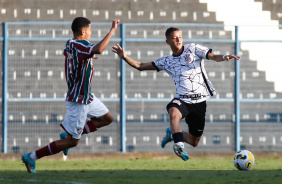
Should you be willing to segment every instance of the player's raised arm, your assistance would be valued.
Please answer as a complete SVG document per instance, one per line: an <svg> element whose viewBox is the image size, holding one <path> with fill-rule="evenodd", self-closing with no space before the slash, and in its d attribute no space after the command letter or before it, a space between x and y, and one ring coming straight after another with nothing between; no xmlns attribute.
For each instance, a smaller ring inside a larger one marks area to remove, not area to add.
<svg viewBox="0 0 282 184"><path fill-rule="evenodd" d="M109 32L103 39L104 40L102 40L94 46L91 52L93 54L101 54L105 49L108 45L111 38L113 34L117 28L118 23L119 25L120 20L116 19L114 21L113 19L112 26Z"/></svg>
<svg viewBox="0 0 282 184"><path fill-rule="evenodd" d="M131 58L127 56L126 55L123 48L118 44L117 44L112 47L112 52L116 53L119 57L126 61L130 66L140 71L147 70L157 70L157 68L151 63L153 62L146 63L142 63L139 61L134 60Z"/></svg>
<svg viewBox="0 0 282 184"><path fill-rule="evenodd" d="M240 60L240 57L239 56L231 55L214 55L213 53L209 53L208 56L209 59L212 60L217 61L215 62L228 61L231 59L235 59Z"/></svg>

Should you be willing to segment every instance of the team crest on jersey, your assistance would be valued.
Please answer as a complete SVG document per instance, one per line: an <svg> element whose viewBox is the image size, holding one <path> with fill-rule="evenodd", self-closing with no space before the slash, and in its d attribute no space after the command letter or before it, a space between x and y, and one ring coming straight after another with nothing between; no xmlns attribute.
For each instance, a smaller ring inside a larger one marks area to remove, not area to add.
<svg viewBox="0 0 282 184"><path fill-rule="evenodd" d="M67 58L69 59L73 59L73 57L71 53L67 52Z"/></svg>
<svg viewBox="0 0 282 184"><path fill-rule="evenodd" d="M190 63L193 62L194 58L192 54L186 54L184 57L186 63Z"/></svg>
<svg viewBox="0 0 282 184"><path fill-rule="evenodd" d="M175 103L179 105L180 107L181 103L180 101L175 99L175 100L172 101L172 103Z"/></svg>
<svg viewBox="0 0 282 184"><path fill-rule="evenodd" d="M77 133L80 134L81 134L83 130L80 128L78 130L77 128Z"/></svg>

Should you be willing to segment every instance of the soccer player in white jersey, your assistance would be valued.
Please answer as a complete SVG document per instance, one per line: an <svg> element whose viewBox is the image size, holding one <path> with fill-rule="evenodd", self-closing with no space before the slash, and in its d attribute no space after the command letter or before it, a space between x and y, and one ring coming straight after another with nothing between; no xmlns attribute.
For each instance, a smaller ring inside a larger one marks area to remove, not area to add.
<svg viewBox="0 0 282 184"><path fill-rule="evenodd" d="M35 168L35 161L43 157L59 153L60 151L64 151L64 154L67 155L68 149L77 145L81 137L81 135L96 131L97 129L108 125L113 121L113 117L107 108L98 98L91 94L91 84L93 73L93 69L92 58L97 59L93 54L101 54L106 48L120 21L116 19L112 21L112 26L109 32L100 42L95 45L90 43L89 41L91 37L91 25L89 19L82 17L78 17L73 20L72 24L73 38L68 40L64 49L65 63L65 73L68 90L66 98L66 103L67 111L65 119L61 124L61 126L66 132L60 134L61 139L53 142L44 147L30 153L27 153L22 156L22 161L24 162L29 173L36 173Z"/></svg>
<svg viewBox="0 0 282 184"><path fill-rule="evenodd" d="M197 146L203 133L205 124L206 100L215 94L215 90L212 84L209 80L204 67L204 59L213 60L217 62L226 61L233 59L239 60L240 57L233 55L214 55L211 49L194 43L183 45L181 31L177 28L172 27L167 29L165 34L166 38L166 42L170 47L173 54L162 57L152 62L144 63L134 60L126 55L124 49L119 46L118 44L112 47L112 51L125 61L132 67L140 71L147 70L165 70L174 81L176 88L176 93L175 97L167 106L167 110L170 117L170 126L166 130L166 134L162 142L161 147L164 148L167 143L174 140L173 151L186 162L190 158L184 147L184 142L185 142L195 147ZM189 132L181 130L179 122L184 117L189 128Z"/></svg>

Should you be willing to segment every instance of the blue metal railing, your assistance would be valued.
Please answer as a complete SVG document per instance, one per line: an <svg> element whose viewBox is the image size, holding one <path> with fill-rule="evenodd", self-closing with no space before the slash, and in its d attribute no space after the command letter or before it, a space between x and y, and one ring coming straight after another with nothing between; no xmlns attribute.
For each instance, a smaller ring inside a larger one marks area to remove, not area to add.
<svg viewBox="0 0 282 184"><path fill-rule="evenodd" d="M3 78L2 97L0 100L2 103L2 152L7 154L7 132L8 126L7 122L8 106L8 102L42 102L46 101L51 102L65 101L63 98L22 98L7 98L8 90L8 47L9 41L66 41L66 38L44 38L37 37L27 38L17 38L8 36L9 25L43 25L47 24L52 25L70 25L70 22L8 22L3 24L3 38L0 37L0 41L3 41ZM120 117L121 115L120 124L120 132L121 136L120 141L121 142L120 149L122 152L126 152L126 143L125 139L126 135L126 102L167 102L171 100L170 98L153 98L149 99L145 98L125 98L126 90L126 68L125 63L121 59L120 64L120 98L104 98L103 101L114 102L120 102ZM235 97L231 98L209 99L210 102L234 102L235 108L234 107L235 121L235 149L237 152L240 148L240 103L259 102L282 102L282 99L240 99L240 61L235 61ZM149 39L127 38L126 35L127 26L156 26L154 25L163 26L187 26L210 27L224 27L224 25L214 24L196 24L174 23L162 23L158 24L152 23L129 23L120 25L120 38L112 38L110 42L120 42L122 47L126 49L126 42L157 42L155 43L165 42L165 39ZM239 40L239 27L234 25L235 31L235 39L188 39L182 40L185 42L194 42L217 43L231 43L235 45L235 54L239 56L240 47L240 43L245 42L282 42L282 40ZM92 25L112 25L109 23L96 23ZM98 41L101 39L91 39L91 41Z"/></svg>
<svg viewBox="0 0 282 184"><path fill-rule="evenodd" d="M234 97L235 105L235 143L235 151L239 151L240 149L240 111L240 62L239 60L235 60L235 99ZM240 47L239 43L238 30L238 26L236 26L235 29L235 41L236 39L235 46L235 55L239 55Z"/></svg>
<svg viewBox="0 0 282 184"><path fill-rule="evenodd" d="M7 41L8 33L8 23L4 23L3 26L3 34L4 38L3 51L3 78L2 97L2 138L2 151L3 153L7 153L7 136L8 132L7 113L8 109L7 105L8 97L7 99L8 83L8 39Z"/></svg>
<svg viewBox="0 0 282 184"><path fill-rule="evenodd" d="M121 146L120 144L121 150L121 152L126 152L126 139L125 141L126 133L126 103L125 99L126 89L126 76L125 61L124 63L122 59L120 61L120 72L121 70L120 83L120 117L121 115L120 125L121 139L120 137ZM121 45L124 49L126 48L125 35L125 29L126 29L124 24L122 24L121 27Z"/></svg>

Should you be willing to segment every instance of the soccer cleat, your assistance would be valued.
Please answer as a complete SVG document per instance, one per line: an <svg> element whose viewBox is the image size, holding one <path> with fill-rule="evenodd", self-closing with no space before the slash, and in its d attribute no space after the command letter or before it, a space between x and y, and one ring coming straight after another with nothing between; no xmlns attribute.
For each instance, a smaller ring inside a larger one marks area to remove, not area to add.
<svg viewBox="0 0 282 184"><path fill-rule="evenodd" d="M176 155L177 155L185 161L187 161L189 158L189 156L186 151L185 148L183 148L179 145L176 143L174 143L173 148L174 151Z"/></svg>
<svg viewBox="0 0 282 184"><path fill-rule="evenodd" d="M171 142L173 139L171 137L171 130L169 126L166 130L166 134L162 141L161 146L163 149L165 147L167 143Z"/></svg>
<svg viewBox="0 0 282 184"><path fill-rule="evenodd" d="M61 140L62 139L66 138L68 134L66 132L62 132L60 135ZM68 154L68 152L70 148L65 149L63 151L63 153L66 157Z"/></svg>
<svg viewBox="0 0 282 184"><path fill-rule="evenodd" d="M29 153L27 153L22 156L22 160L26 167L28 172L31 173L36 173L35 168L36 165L34 161L32 161L29 155Z"/></svg>

